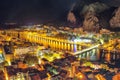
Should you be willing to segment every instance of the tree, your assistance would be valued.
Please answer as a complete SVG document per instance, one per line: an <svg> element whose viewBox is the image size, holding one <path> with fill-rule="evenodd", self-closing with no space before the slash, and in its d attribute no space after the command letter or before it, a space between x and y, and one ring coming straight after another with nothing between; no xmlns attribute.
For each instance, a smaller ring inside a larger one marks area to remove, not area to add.
<svg viewBox="0 0 120 80"><path fill-rule="evenodd" d="M4 68L4 66L8 66L9 65L7 61L3 61L5 62L0 63L0 68Z"/></svg>
<svg viewBox="0 0 120 80"><path fill-rule="evenodd" d="M24 58L24 61L30 66L35 65L33 64L38 64L38 60L39 61L37 57L38 56L34 56L30 54L26 54Z"/></svg>
<svg viewBox="0 0 120 80"><path fill-rule="evenodd" d="M7 61L3 61L5 62L2 62L3 66L8 66L9 65Z"/></svg>

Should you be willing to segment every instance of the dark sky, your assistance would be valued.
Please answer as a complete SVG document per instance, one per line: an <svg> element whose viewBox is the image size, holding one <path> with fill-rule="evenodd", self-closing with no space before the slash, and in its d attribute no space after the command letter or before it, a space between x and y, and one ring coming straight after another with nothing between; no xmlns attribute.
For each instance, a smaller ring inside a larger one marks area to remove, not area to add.
<svg viewBox="0 0 120 80"><path fill-rule="evenodd" d="M14 22L31 23L46 22L50 22L62 19L64 18L64 20L66 16L71 7L74 2L79 1L77 0L0 0L0 22ZM92 3L96 1L99 1L104 3L110 6L119 6L120 4L120 0L78 0L80 1L84 1L86 5L87 4Z"/></svg>
<svg viewBox="0 0 120 80"><path fill-rule="evenodd" d="M65 13L69 11L70 7L75 0L0 0L0 21L9 22L24 22L28 23L41 22L45 22L43 21L48 22L53 21L59 19L65 15Z"/></svg>

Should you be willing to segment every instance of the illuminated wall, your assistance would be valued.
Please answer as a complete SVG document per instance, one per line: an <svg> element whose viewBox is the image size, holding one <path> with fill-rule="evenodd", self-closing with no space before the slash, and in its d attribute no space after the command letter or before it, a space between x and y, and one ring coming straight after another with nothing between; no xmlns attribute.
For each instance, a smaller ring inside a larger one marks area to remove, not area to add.
<svg viewBox="0 0 120 80"><path fill-rule="evenodd" d="M79 50L80 50L80 48L81 44L76 43L72 41L61 39L54 38L45 36L46 35L39 34L35 32L21 32L20 34L20 38L25 40L28 41L36 43L38 43L42 44L47 47L49 46L51 48L60 50L64 50L73 51L73 52ZM78 46L80 47L77 47Z"/></svg>
<svg viewBox="0 0 120 80"><path fill-rule="evenodd" d="M47 35L45 33L41 34L43 33L40 34L36 32L28 31L19 31L19 37L21 39L25 41L29 41L30 42L42 44L46 47L48 47L48 46L53 49L64 50L66 50L74 52L81 50L81 47L84 45L82 44L78 42L72 41L71 41L64 39L59 39L52 37L45 36ZM16 37L18 36L14 34L18 34L16 31L7 31L7 34L10 34L12 36L16 36ZM87 46L87 44L85 45L83 46Z"/></svg>

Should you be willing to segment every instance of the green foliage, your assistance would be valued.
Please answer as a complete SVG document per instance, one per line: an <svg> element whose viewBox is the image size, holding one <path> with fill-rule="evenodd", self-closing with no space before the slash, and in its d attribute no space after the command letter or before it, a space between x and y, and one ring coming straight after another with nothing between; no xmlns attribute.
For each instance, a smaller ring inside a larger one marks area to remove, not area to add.
<svg viewBox="0 0 120 80"><path fill-rule="evenodd" d="M76 77L74 77L73 80L78 80L78 78Z"/></svg>
<svg viewBox="0 0 120 80"><path fill-rule="evenodd" d="M55 68L49 67L48 66L48 70L54 74L56 74L54 75L58 74L57 70Z"/></svg>
<svg viewBox="0 0 120 80"><path fill-rule="evenodd" d="M80 59L80 63L86 63L88 61L85 59Z"/></svg>
<svg viewBox="0 0 120 80"><path fill-rule="evenodd" d="M1 69L5 67L3 66L8 66L9 65L7 61L3 61L5 62L0 63L0 67Z"/></svg>
<svg viewBox="0 0 120 80"><path fill-rule="evenodd" d="M105 42L108 42L109 38L110 40L110 35L108 34L102 34L102 38L103 38Z"/></svg>
<svg viewBox="0 0 120 80"><path fill-rule="evenodd" d="M26 54L24 58L24 61L30 66L32 66L34 64L38 64L38 60L37 56L34 56L30 54Z"/></svg>

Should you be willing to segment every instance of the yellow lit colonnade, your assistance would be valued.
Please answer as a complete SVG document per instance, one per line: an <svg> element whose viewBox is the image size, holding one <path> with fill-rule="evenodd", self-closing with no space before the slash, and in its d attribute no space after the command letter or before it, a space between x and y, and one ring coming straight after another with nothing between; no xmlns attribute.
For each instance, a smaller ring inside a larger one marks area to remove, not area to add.
<svg viewBox="0 0 120 80"><path fill-rule="evenodd" d="M89 44L85 43L85 44L75 41L64 39L60 39L50 36L46 36L46 33L41 33L29 31L24 31L20 30L20 31L9 30L5 32L7 33L6 34L11 36L12 37L20 38L21 40L30 42L35 43L42 44L46 47L49 47L56 50L62 50L74 52L74 55L76 55L81 58L87 58L88 60L95 59L99 59L100 54L99 51L99 44L95 45L96 44Z"/></svg>
<svg viewBox="0 0 120 80"><path fill-rule="evenodd" d="M53 49L62 50L72 51L73 52L80 51L81 49L82 44L73 42L74 41L71 41L63 39L59 39L51 37L49 37L44 34L39 34L36 32L31 32L23 31L25 32L20 32L20 38L27 41L37 43L42 44L46 47L48 47L48 46Z"/></svg>

